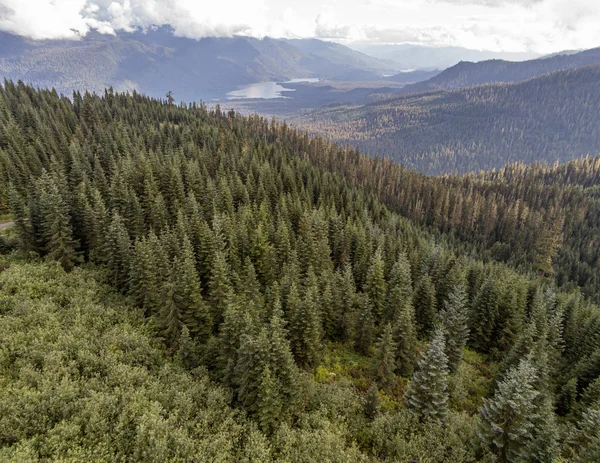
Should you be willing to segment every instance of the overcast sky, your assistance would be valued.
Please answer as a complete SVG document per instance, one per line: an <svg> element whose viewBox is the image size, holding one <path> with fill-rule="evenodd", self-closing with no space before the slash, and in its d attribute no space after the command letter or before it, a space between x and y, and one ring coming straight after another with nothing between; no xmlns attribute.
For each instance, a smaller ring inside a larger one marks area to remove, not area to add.
<svg viewBox="0 0 600 463"><path fill-rule="evenodd" d="M600 0L235 0L0 0L0 30L36 38L76 38L94 28L104 33L170 23L177 35L192 37L243 35L283 37L315 37L343 42L402 43L419 43L427 45L456 45L470 48L500 51L530 51L545 53L569 49L600 47Z"/></svg>

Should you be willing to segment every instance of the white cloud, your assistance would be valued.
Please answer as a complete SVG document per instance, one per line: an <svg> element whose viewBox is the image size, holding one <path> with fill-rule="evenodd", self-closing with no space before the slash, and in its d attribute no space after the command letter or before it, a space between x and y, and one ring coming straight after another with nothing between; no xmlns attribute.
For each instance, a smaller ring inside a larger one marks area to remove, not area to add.
<svg viewBox="0 0 600 463"><path fill-rule="evenodd" d="M300 2L287 0L12 0L0 0L0 30L36 38L77 38L92 29L105 33L155 25L170 24L177 35L191 37L246 35L284 37L317 37L340 41L401 42L421 43L431 45L453 45L492 50L550 52L565 49L600 47L600 6L597 0L304 0Z"/></svg>

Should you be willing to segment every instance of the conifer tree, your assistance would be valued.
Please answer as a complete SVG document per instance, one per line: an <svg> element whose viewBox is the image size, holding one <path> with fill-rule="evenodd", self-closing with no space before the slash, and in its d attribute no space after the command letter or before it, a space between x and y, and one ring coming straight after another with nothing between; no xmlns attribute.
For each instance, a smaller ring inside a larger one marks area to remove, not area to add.
<svg viewBox="0 0 600 463"><path fill-rule="evenodd" d="M381 254L381 250L378 250L373 257L367 273L365 287L365 291L369 298L373 307L374 316L378 320L380 320L385 310L387 288L384 276L384 262Z"/></svg>
<svg viewBox="0 0 600 463"><path fill-rule="evenodd" d="M212 304L212 316L214 323L219 324L222 320L224 312L231 297L232 289L229 272L229 267L224 254L222 251L216 251L214 257L213 264L210 270L209 293L210 300Z"/></svg>
<svg viewBox="0 0 600 463"><path fill-rule="evenodd" d="M304 292L304 296L300 302L293 316L291 328L293 350L295 357L300 365L307 367L314 367L319 359L321 354L323 332L322 327L317 280L311 267L308 271L306 286Z"/></svg>
<svg viewBox="0 0 600 463"><path fill-rule="evenodd" d="M410 265L405 254L401 253L398 259L395 263L390 273L390 280L388 285L387 304L384 319L388 321L392 321L396 318L400 312L405 312L407 307L410 307L412 312L412 282Z"/></svg>
<svg viewBox="0 0 600 463"><path fill-rule="evenodd" d="M167 345L172 348L178 348L181 333L184 326L178 302L176 290L176 283L171 279L163 283L162 288L162 302L159 314L159 325L162 329L163 334Z"/></svg>
<svg viewBox="0 0 600 463"><path fill-rule="evenodd" d="M131 256L131 242L123 221L120 215L115 213L113 217L106 236L104 246L104 250L107 267L109 270L112 283L119 289L125 289L128 283L129 279Z"/></svg>
<svg viewBox="0 0 600 463"><path fill-rule="evenodd" d="M446 336L445 341L445 351L448 358L448 366L451 372L455 372L461 362L463 355L463 350L466 345L469 336L468 321L468 313L465 290L463 286L459 285L449 294L448 298L444 303L444 307L440 314L441 322Z"/></svg>
<svg viewBox="0 0 600 463"><path fill-rule="evenodd" d="M200 362L200 355L198 347L196 343L191 337L187 326L183 325L178 345L177 356L177 360L182 366L188 370L191 370L199 366Z"/></svg>
<svg viewBox="0 0 600 463"><path fill-rule="evenodd" d="M268 362L263 368L257 393L257 400L256 409L257 419L262 430L266 433L270 431L280 415L282 407L282 403L278 391L277 383L272 374Z"/></svg>
<svg viewBox="0 0 600 463"><path fill-rule="evenodd" d="M444 333L439 327L435 332L432 340L426 352L418 362L418 367L411 380L406 396L408 407L419 416L420 420L427 421L441 422L445 420L448 412L448 400L449 396L447 390L448 360L444 351L445 347Z"/></svg>
<svg viewBox="0 0 600 463"><path fill-rule="evenodd" d="M414 295L414 308L418 333L421 338L427 338L432 330L433 330L436 318L436 308L435 289L429 274L424 274L417 283Z"/></svg>
<svg viewBox="0 0 600 463"><path fill-rule="evenodd" d="M498 308L500 297L494 278L489 278L481 287L474 301L470 316L469 324L470 332L470 342L475 349L481 352L489 352L492 345L498 319L499 309Z"/></svg>
<svg viewBox="0 0 600 463"><path fill-rule="evenodd" d="M34 244L32 241L31 231L27 223L27 217L24 202L12 183L9 185L9 195L8 199L12 216L15 223L15 227L21 249L30 250L34 250Z"/></svg>
<svg viewBox="0 0 600 463"><path fill-rule="evenodd" d="M78 261L76 250L78 243L73 237L73 233L70 222L71 222L68 206L59 191L53 180L49 178L47 190L43 192L44 211L43 226L45 231L46 241L46 249L50 258L59 262L65 271L70 271Z"/></svg>
<svg viewBox="0 0 600 463"><path fill-rule="evenodd" d="M397 309L393 325L394 341L396 345L396 369L399 374L404 377L409 377L413 375L416 358L416 354L417 338L412 305L407 304Z"/></svg>
<svg viewBox="0 0 600 463"><path fill-rule="evenodd" d="M191 243L186 235L184 238L182 253L182 259L177 259L174 271L178 276L176 290L179 296L179 302L182 319L190 331L194 336L198 336L200 340L206 340L211 333L213 324L209 307L202 297L199 279L196 269L195 260Z"/></svg>
<svg viewBox="0 0 600 463"><path fill-rule="evenodd" d="M394 373L395 367L395 349L396 347L393 340L393 334L391 325L387 324L385 327L383 332L376 345L376 352L373 361L373 375L378 384L379 384L385 389L389 390L393 388L396 380Z"/></svg>
<svg viewBox="0 0 600 463"><path fill-rule="evenodd" d="M338 336L343 342L351 339L352 332L355 325L355 299L356 290L351 265L346 263L341 273L336 274L337 283L335 287L335 316Z"/></svg>
<svg viewBox="0 0 600 463"><path fill-rule="evenodd" d="M477 430L477 434L479 441L479 451L483 454L489 452L500 462L505 463L539 461L552 461L553 448L555 443L547 440L548 434L543 432L544 428L540 426L546 418L549 411L547 407L540 408L540 393L535 387L538 378L534 367L529 358L523 360L515 367L508 371L503 381L500 382L494 396L490 399L486 399L480 410L480 424Z"/></svg>
<svg viewBox="0 0 600 463"><path fill-rule="evenodd" d="M374 382L372 382L369 388L365 397L364 408L364 413L367 418L372 420L379 414L381 406L377 384Z"/></svg>
<svg viewBox="0 0 600 463"><path fill-rule="evenodd" d="M361 293L356 296L356 306L357 310L356 325L354 330L355 344L358 350L364 355L369 355L373 340L375 328L371 302L368 295L363 293Z"/></svg>
<svg viewBox="0 0 600 463"><path fill-rule="evenodd" d="M287 335L279 300L277 300L273 309L273 313L269 324L271 369L273 373L278 379L280 384L279 391L286 408L293 407L298 398L299 390L299 376L298 369L294 361Z"/></svg>

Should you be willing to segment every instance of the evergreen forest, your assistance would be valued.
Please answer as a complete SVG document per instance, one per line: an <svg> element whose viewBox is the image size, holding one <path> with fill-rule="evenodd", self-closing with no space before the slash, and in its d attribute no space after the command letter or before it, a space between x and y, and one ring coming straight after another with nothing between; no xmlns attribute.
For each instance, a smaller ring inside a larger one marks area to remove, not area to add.
<svg viewBox="0 0 600 463"><path fill-rule="evenodd" d="M102 96L76 92L70 98L7 80L0 89L0 221L14 223L0 233L0 461L5 462L440 462L600 462L600 234L600 158L586 158L555 166L511 164L500 170L460 176L429 177L380 158L371 158L271 120L195 104L180 104L107 89Z"/></svg>

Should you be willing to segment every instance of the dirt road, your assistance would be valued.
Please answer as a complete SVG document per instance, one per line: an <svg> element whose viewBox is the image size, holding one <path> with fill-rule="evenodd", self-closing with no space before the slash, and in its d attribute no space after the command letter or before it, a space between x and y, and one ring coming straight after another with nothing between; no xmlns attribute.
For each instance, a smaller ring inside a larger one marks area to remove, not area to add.
<svg viewBox="0 0 600 463"><path fill-rule="evenodd" d="M5 229L15 224L13 223L15 222L7 222L5 223L0 223L0 231Z"/></svg>

